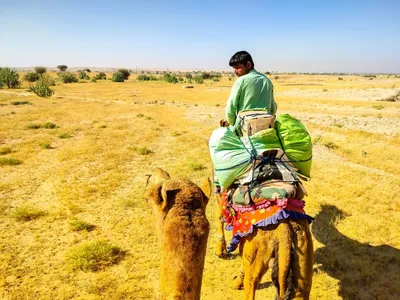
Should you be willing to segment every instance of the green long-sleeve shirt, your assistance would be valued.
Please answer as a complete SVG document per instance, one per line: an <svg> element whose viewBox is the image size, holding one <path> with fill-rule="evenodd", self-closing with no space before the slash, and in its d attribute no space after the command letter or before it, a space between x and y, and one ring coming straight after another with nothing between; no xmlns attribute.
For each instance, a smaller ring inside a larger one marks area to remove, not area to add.
<svg viewBox="0 0 400 300"><path fill-rule="evenodd" d="M226 118L230 125L234 125L236 120L237 113L242 110L257 109L263 108L273 115L276 113L277 105L274 99L272 82L264 75L253 69L249 73L238 78L233 85L231 93L226 106Z"/></svg>

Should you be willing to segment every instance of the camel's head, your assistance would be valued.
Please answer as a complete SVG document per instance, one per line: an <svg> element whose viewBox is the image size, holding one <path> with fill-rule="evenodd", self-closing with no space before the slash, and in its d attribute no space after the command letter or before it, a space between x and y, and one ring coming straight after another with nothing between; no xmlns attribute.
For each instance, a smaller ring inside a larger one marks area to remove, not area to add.
<svg viewBox="0 0 400 300"><path fill-rule="evenodd" d="M159 168L158 168L152 173L154 174L149 175L145 197L149 205L156 209L157 211L162 212L167 212L170 206L172 206L175 201L175 196L186 187L188 181L178 180L170 180L169 174L165 171ZM208 178L201 188L200 194L201 204L204 209L208 202L208 200L211 194L211 183ZM192 182L190 184L195 186ZM199 188L196 186L197 190Z"/></svg>

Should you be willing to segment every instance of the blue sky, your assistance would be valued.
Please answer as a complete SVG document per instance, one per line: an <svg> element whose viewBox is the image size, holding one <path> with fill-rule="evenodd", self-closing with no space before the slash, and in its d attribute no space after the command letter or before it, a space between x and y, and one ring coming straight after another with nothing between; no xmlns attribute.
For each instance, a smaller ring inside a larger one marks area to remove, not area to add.
<svg viewBox="0 0 400 300"><path fill-rule="evenodd" d="M256 68L261 71L304 72L393 72L400 73L400 1L357 1L235 1L157 1L153 0L139 1L38 1L0 0L0 66L21 67L43 65L48 67L63 64L73 67L109 67L229 70L228 60L236 51L247 50L252 54Z"/></svg>

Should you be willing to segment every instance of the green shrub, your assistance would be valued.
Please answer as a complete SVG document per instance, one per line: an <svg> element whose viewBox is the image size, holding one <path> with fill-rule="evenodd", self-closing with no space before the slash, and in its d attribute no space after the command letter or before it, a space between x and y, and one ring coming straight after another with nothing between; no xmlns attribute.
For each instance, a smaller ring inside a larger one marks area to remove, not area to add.
<svg viewBox="0 0 400 300"><path fill-rule="evenodd" d="M14 165L18 165L22 163L22 161L18 159L5 157L0 157L0 166L10 165L10 166Z"/></svg>
<svg viewBox="0 0 400 300"><path fill-rule="evenodd" d="M87 74L86 72L82 71L80 71L78 76L79 78L80 79L85 80L89 80L90 78Z"/></svg>
<svg viewBox="0 0 400 300"><path fill-rule="evenodd" d="M49 143L41 143L39 146L43 149L52 149L51 144Z"/></svg>
<svg viewBox="0 0 400 300"><path fill-rule="evenodd" d="M94 76L94 79L97 80L106 80L107 78L106 74L104 72L100 72Z"/></svg>
<svg viewBox="0 0 400 300"><path fill-rule="evenodd" d="M195 83L199 84L203 84L204 82L203 78L201 76L197 75L193 77L193 79Z"/></svg>
<svg viewBox="0 0 400 300"><path fill-rule="evenodd" d="M73 269L79 269L85 271L96 271L100 270L117 263L124 258L125 252L118 247L110 244L104 241L88 242L78 246L67 253L67 258Z"/></svg>
<svg viewBox="0 0 400 300"><path fill-rule="evenodd" d="M67 70L68 66L64 65L58 65L57 67L61 72L65 72Z"/></svg>
<svg viewBox="0 0 400 300"><path fill-rule="evenodd" d="M63 83L73 83L78 82L78 79L74 73L70 72L59 72L58 75Z"/></svg>
<svg viewBox="0 0 400 300"><path fill-rule="evenodd" d="M91 73L91 70L87 68L82 70L85 72L90 73Z"/></svg>
<svg viewBox="0 0 400 300"><path fill-rule="evenodd" d="M198 171L202 170L206 168L202 163L196 162L189 162L189 164L188 165L190 170L194 171Z"/></svg>
<svg viewBox="0 0 400 300"><path fill-rule="evenodd" d="M178 80L175 74L172 74L166 73L164 74L163 75L162 80L163 80L169 83L178 83Z"/></svg>
<svg viewBox="0 0 400 300"><path fill-rule="evenodd" d="M60 133L62 134L58 135L58 138L63 139L71 138L73 136L68 133Z"/></svg>
<svg viewBox="0 0 400 300"><path fill-rule="evenodd" d="M41 125L36 123L31 123L27 125L24 127L27 129L37 129L41 128Z"/></svg>
<svg viewBox="0 0 400 300"><path fill-rule="evenodd" d="M112 79L111 77L112 82L124 82L125 78L124 79L124 74L120 72L116 72L112 74Z"/></svg>
<svg viewBox="0 0 400 300"><path fill-rule="evenodd" d="M42 126L41 124L41 128L50 129L58 128L57 127L57 125L53 123L49 122L44 123Z"/></svg>
<svg viewBox="0 0 400 300"><path fill-rule="evenodd" d="M11 69L6 67L7 68L4 68L0 69L0 82L4 85L5 85L9 88L17 88L20 86L19 75L15 70Z"/></svg>
<svg viewBox="0 0 400 300"><path fill-rule="evenodd" d="M25 81L32 82L36 82L40 77L38 73L33 72L29 72L25 74L23 78Z"/></svg>
<svg viewBox="0 0 400 300"><path fill-rule="evenodd" d="M50 97L54 94L54 90L53 90L49 87L52 85L54 85L54 80L49 76L43 75L36 83L36 84L30 86L29 90L32 92L33 92L40 97Z"/></svg>
<svg viewBox="0 0 400 300"><path fill-rule="evenodd" d="M37 66L39 67L35 67L35 72L39 75L43 75L47 70L45 67Z"/></svg>
<svg viewBox="0 0 400 300"><path fill-rule="evenodd" d="M124 80L128 80L128 79L130 75L130 71L126 69L122 68L123 69L120 69L116 72L119 72L123 74L124 78Z"/></svg>

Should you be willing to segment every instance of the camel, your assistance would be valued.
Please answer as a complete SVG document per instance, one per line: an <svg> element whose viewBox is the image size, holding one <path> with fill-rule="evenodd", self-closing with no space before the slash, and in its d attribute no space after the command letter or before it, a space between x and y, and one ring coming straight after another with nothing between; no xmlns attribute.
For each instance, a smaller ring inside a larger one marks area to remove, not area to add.
<svg viewBox="0 0 400 300"><path fill-rule="evenodd" d="M177 180L171 179L168 173L158 167L150 178L145 196L149 205L153 208L157 220L158 238L161 251L160 282L160 299L189 300L200 300L202 278L209 230L209 223L206 217L205 211L211 192L211 183L209 179L203 184L202 189L188 180Z"/></svg>
<svg viewBox="0 0 400 300"><path fill-rule="evenodd" d="M272 268L272 281L277 290L277 299L281 300L286 299L309 299L312 281L313 251L313 247L312 238L307 219L294 220L290 219L280 220L278 224L259 228L254 227L253 232L241 239L239 246L239 253L242 259L243 271L234 279L233 286L238 289L244 288L244 300L254 300L257 286L270 267ZM217 216L219 220L217 229L219 236L217 244L216 254L221 257L227 256L227 254L224 230L224 225L222 221L222 208L217 204L218 210ZM221 204L219 197L217 196L218 204Z"/></svg>

